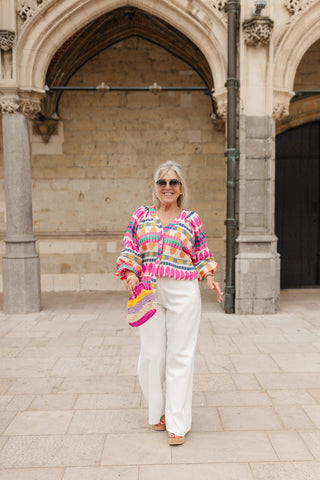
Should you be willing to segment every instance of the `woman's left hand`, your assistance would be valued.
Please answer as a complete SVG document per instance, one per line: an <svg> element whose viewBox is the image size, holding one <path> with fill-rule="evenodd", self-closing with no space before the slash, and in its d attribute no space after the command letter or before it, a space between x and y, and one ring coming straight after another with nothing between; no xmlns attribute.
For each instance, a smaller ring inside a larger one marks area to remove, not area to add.
<svg viewBox="0 0 320 480"><path fill-rule="evenodd" d="M209 288L215 292L217 296L217 302L221 304L222 298L221 290L219 282L215 281L214 277L211 275L207 277L206 278L207 284Z"/></svg>

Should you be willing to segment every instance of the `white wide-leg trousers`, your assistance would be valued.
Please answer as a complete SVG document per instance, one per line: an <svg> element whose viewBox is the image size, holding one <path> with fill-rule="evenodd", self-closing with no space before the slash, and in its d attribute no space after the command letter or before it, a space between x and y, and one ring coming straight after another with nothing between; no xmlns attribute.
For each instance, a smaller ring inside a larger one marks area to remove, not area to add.
<svg viewBox="0 0 320 480"><path fill-rule="evenodd" d="M157 424L161 417L165 412L167 431L183 437L191 428L192 414L192 399L194 358L201 314L201 299L199 286L197 280L188 281L176 280L168 278L157 278L157 313L148 321L140 327L141 350L138 365L138 375L142 391L148 402L149 414L149 424ZM164 389L164 381L166 381L166 393Z"/></svg>

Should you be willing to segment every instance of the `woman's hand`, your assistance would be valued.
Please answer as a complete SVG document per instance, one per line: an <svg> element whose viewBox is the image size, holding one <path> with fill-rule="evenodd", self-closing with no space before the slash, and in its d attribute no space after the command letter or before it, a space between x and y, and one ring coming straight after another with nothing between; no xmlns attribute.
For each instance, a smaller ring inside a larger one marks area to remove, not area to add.
<svg viewBox="0 0 320 480"><path fill-rule="evenodd" d="M127 275L126 288L130 296L131 297L133 298L137 284L139 283L139 280L137 276L131 273Z"/></svg>
<svg viewBox="0 0 320 480"><path fill-rule="evenodd" d="M215 281L214 277L211 275L209 275L205 277L207 282L208 287L216 293L218 303L221 303L222 299L222 295L220 286L219 282Z"/></svg>

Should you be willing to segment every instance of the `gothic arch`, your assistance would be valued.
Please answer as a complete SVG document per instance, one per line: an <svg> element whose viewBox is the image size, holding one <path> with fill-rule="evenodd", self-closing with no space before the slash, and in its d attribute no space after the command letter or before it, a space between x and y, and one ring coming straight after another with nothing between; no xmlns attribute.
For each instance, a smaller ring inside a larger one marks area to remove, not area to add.
<svg viewBox="0 0 320 480"><path fill-rule="evenodd" d="M147 12L155 16L171 25L187 37L200 49L207 61L211 71L215 86L215 97L219 106L219 102L225 102L226 92L224 85L226 74L227 61L226 57L227 29L221 13L204 0L197 0L193 2L192 7L180 6L178 1L170 2L163 0L154 1L150 0L113 0L106 2L84 0L64 0L63 5L58 2L44 4L39 12L25 22L20 31L17 46L18 72L20 90L43 93L47 69L56 51L70 38L83 27L100 16L117 8L131 6Z"/></svg>
<svg viewBox="0 0 320 480"><path fill-rule="evenodd" d="M299 15L292 27L285 26L285 32L278 43L275 47L274 76L274 84L275 104L282 105L288 110L290 100L294 95L293 89L296 72L302 58L311 45L317 41L320 37L320 2L316 2Z"/></svg>

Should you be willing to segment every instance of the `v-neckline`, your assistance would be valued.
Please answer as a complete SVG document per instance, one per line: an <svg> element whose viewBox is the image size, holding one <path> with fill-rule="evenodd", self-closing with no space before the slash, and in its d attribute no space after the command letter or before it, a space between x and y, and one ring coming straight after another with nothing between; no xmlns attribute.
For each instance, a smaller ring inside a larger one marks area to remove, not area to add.
<svg viewBox="0 0 320 480"><path fill-rule="evenodd" d="M168 226L173 224L177 222L177 221L180 217L184 210L182 209L176 217L166 225L164 227L160 219L155 207L154 208L153 206L156 217L156 219L160 225L162 229L164 229L168 227Z"/></svg>

